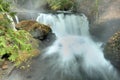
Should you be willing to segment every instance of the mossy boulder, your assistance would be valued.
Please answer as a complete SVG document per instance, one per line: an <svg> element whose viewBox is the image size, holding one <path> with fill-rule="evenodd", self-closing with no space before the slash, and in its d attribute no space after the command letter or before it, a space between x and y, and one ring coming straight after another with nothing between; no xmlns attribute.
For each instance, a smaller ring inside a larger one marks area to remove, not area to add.
<svg viewBox="0 0 120 80"><path fill-rule="evenodd" d="M106 59L110 60L110 61L116 68L120 69L120 31L116 33L109 39L109 40L106 45L104 50L105 54L104 54Z"/></svg>
<svg viewBox="0 0 120 80"><path fill-rule="evenodd" d="M18 29L22 29L27 31L31 33L33 37L39 39L40 40L44 40L48 34L52 32L51 28L49 26L36 22L38 21L28 20L24 20L22 21L16 25L17 30Z"/></svg>

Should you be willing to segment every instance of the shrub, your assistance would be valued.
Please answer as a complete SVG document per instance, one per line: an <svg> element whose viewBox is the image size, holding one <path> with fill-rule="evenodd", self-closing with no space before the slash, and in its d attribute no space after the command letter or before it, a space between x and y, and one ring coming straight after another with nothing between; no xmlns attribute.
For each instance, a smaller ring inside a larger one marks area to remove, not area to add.
<svg viewBox="0 0 120 80"><path fill-rule="evenodd" d="M11 20L7 17L7 15L14 16L13 12L10 11L10 3L8 2L3 1L5 0L0 0L0 13L1 11L0 18L0 61L3 61L7 59L12 62L14 62L16 66L18 66L22 63L25 62L32 57L35 56L35 53L39 52L35 49L38 47L33 48L31 44L34 40L30 34L26 31L24 30L20 30L16 31L11 28L10 29L11 24Z"/></svg>
<svg viewBox="0 0 120 80"><path fill-rule="evenodd" d="M49 6L51 10L56 10L54 11L59 10L65 10L65 11L69 10L73 10L75 7L75 0L47 0L48 4L48 6Z"/></svg>
<svg viewBox="0 0 120 80"><path fill-rule="evenodd" d="M23 62L24 61L25 61L29 58L27 57L32 57L33 55L31 53L33 49L32 48L31 44L30 43L29 44L31 35L27 32L23 30L15 31L14 31L11 29L7 29L2 26L0 26L0 56L2 61L3 58L2 57L7 54L8 55L9 55L8 59L13 62L15 62L15 65L19 65L21 62L22 64L22 62L18 60L22 55ZM27 54L27 56L24 56L24 54Z"/></svg>

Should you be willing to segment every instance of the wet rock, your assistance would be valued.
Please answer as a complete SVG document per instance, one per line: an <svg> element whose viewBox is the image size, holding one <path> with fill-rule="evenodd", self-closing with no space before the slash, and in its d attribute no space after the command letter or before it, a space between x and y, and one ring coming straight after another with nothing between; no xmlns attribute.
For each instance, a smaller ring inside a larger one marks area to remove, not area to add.
<svg viewBox="0 0 120 80"><path fill-rule="evenodd" d="M40 47L39 45L40 49L42 49L46 47L47 46L51 45L56 38L55 34L51 32L53 31L51 29L49 26L36 22L38 21L29 20L25 20L23 21L22 21L18 24L16 26L17 29L22 29L27 31L31 33L32 36L36 39L37 39L37 40L40 45Z"/></svg>
<svg viewBox="0 0 120 80"><path fill-rule="evenodd" d="M104 50L105 54L104 54L106 59L110 60L110 61L114 66L120 70L120 31L116 33L109 39L109 40L106 45Z"/></svg>
<svg viewBox="0 0 120 80"><path fill-rule="evenodd" d="M42 24L41 24L36 21L29 20L26 20L22 21L18 24L16 26L17 29L23 29L31 33L33 37L38 39L43 40L48 34L52 32L51 28L49 26Z"/></svg>
<svg viewBox="0 0 120 80"><path fill-rule="evenodd" d="M7 79L8 77L12 72L15 68L14 64L8 61L4 61L6 62L3 62L3 64L1 68L0 69L0 80L9 80Z"/></svg>

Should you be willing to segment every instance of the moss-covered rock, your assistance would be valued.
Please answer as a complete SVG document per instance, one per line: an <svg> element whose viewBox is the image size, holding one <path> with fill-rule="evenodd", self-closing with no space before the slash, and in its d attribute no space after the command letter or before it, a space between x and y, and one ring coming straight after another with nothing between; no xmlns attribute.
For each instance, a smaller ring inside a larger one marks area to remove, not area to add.
<svg viewBox="0 0 120 80"><path fill-rule="evenodd" d="M52 32L51 28L49 26L42 24L41 24L36 21L29 20L25 20L23 21L22 21L16 25L17 30L18 29L22 29L27 31L31 33L33 37L38 39L43 40L48 34Z"/></svg>
<svg viewBox="0 0 120 80"><path fill-rule="evenodd" d="M120 31L116 33L109 39L109 40L106 45L104 50L105 54L105 58L109 60L110 60L110 61L113 65L119 69L120 69Z"/></svg>

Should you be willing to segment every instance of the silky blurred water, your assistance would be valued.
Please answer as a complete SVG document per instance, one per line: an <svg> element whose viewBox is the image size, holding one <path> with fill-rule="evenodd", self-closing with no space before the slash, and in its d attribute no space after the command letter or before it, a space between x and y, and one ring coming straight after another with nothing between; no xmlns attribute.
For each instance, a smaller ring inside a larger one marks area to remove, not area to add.
<svg viewBox="0 0 120 80"><path fill-rule="evenodd" d="M62 14L64 13L57 14L53 14L39 13L39 14L36 20L37 21L40 23L43 23L50 26L57 37L56 41L49 47L44 50L44 54L43 52L35 61L31 66L31 70L27 72L24 71L25 73L15 70L10 76L8 80L52 80L119 80L119 76L115 68L111 65L109 61L107 61L104 57L104 52L103 54L100 44L101 46L101 43L99 44L93 41L89 33L89 22L84 14Z"/></svg>

